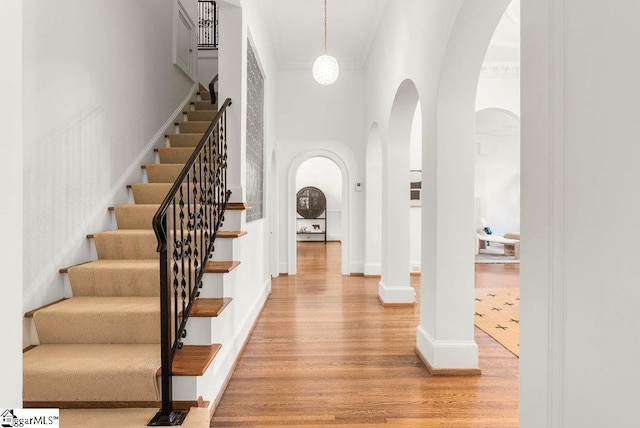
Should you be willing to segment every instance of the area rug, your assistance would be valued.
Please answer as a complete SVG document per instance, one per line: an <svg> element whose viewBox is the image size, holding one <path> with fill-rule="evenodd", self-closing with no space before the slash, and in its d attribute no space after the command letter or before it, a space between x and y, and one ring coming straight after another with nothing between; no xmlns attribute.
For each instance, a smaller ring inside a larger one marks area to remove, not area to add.
<svg viewBox="0 0 640 428"><path fill-rule="evenodd" d="M519 309L520 297L520 292L519 288L475 288L475 309L474 322L476 326L493 338L516 356L519 356L519 327L520 313Z"/></svg>

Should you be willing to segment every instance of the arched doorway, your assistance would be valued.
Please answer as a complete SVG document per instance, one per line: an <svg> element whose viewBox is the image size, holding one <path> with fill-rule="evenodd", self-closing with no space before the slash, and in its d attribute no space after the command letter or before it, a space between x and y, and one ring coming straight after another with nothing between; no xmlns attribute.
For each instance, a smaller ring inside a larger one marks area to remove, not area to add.
<svg viewBox="0 0 640 428"><path fill-rule="evenodd" d="M424 192L422 218L422 268L420 302L420 324L417 329L416 351L433 374L446 373L453 368L457 374L479 374L478 348L474 338L474 262L476 242L474 219L475 103L479 73L491 38L510 0L467 0L462 5L452 30L442 64L435 115L437 126L437 138L434 145L423 145L425 156L423 180Z"/></svg>
<svg viewBox="0 0 640 428"><path fill-rule="evenodd" d="M414 304L416 293L410 283L410 157L410 146L412 125L419 99L417 88L411 79L403 81L396 93L392 107L387 140L383 142L382 193L383 197L382 220L382 265L378 296L383 305Z"/></svg>
<svg viewBox="0 0 640 428"><path fill-rule="evenodd" d="M495 234L520 233L520 118L514 113L498 108L488 108L476 112L476 131L475 190L476 206L474 223L477 231L485 223Z"/></svg>
<svg viewBox="0 0 640 428"><path fill-rule="evenodd" d="M343 209L342 204L342 174L337 164L328 158L319 156L308 159L301 164L296 174L295 195L299 195L302 189L312 188L320 192L324 200L324 207L318 210L310 217L301 213L300 200L297 201L297 221L296 225L297 241L342 241L342 226L341 221Z"/></svg>
<svg viewBox="0 0 640 428"><path fill-rule="evenodd" d="M418 102L415 111L412 123L410 142L410 155L409 159L410 175L410 268L412 274L421 273L421 253L422 235L421 231L422 227L421 221L422 215L422 146L423 142L422 123L422 110L420 102Z"/></svg>
<svg viewBox="0 0 640 428"><path fill-rule="evenodd" d="M346 275L350 274L349 255L350 233L349 225L350 215L350 205L348 184L350 181L349 173L345 162L340 156L330 150L322 149L316 149L298 154L290 164L288 176L287 212L288 226L287 234L288 258L288 275L295 275L297 271L297 251L296 244L297 240L296 191L296 178L301 165L306 161L310 159L320 157L325 158L333 162L339 169L341 176L341 212L340 216L341 244L341 274Z"/></svg>

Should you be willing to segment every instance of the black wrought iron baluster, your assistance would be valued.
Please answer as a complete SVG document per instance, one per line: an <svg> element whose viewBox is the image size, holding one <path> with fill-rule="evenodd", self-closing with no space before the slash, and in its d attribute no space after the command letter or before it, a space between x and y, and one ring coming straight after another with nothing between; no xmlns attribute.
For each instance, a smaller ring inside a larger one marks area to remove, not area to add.
<svg viewBox="0 0 640 428"><path fill-rule="evenodd" d="M202 155L199 153L197 162L194 166L194 178L192 181L194 188L194 208L195 212L194 225L195 230L194 233L194 270L196 278L198 278L200 271L203 267L201 255L202 249L202 243L200 221L200 215L202 195L202 184L201 163ZM193 287L195 287L191 290L192 296L194 291L199 285L199 283L194 282Z"/></svg>
<svg viewBox="0 0 640 428"><path fill-rule="evenodd" d="M204 212L206 205L206 190L207 186L206 169L206 165L208 161L207 150L207 145L206 143L200 155L199 169L200 177L200 190L199 213L198 224L200 243L202 268L205 269L206 259L206 255L208 244L204 227Z"/></svg>
<svg viewBox="0 0 640 428"><path fill-rule="evenodd" d="M196 205L198 198L198 180L196 163L191 168L191 178L186 183L191 193L189 200L189 205L190 209L193 208L190 216L189 229L189 238L192 242L193 251L190 251L189 256L189 270L188 293L184 293L190 298L192 294L195 284L196 273L199 267L198 260L199 250L198 252L197 232Z"/></svg>
<svg viewBox="0 0 640 428"><path fill-rule="evenodd" d="M178 217L177 208L179 205L174 197L173 204L173 233L171 239L174 247L173 252L174 268L173 270L174 274L172 282L173 288L171 297L173 301L173 340L176 340L178 336L178 328L179 324L178 319L179 314L178 309L178 302L177 298L179 287L179 264L180 256L178 252L177 237L178 237L177 228Z"/></svg>
<svg viewBox="0 0 640 428"><path fill-rule="evenodd" d="M216 232L224 215L224 209L230 193L226 188L226 160L225 110L231 103L226 99L209 129L198 144L154 217L153 227L158 239L158 250L160 254L161 314L161 362L162 408L149 424L155 426L177 425L185 413L173 412L171 384L171 365L176 352L183 345L189 313L202 285L203 268L212 251Z"/></svg>

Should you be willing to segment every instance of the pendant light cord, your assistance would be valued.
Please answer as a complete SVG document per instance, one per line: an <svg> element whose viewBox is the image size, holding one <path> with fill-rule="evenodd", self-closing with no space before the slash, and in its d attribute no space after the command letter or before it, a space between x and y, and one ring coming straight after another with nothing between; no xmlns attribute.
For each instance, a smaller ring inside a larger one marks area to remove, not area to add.
<svg viewBox="0 0 640 428"><path fill-rule="evenodd" d="M324 0L324 54L326 55L328 51L327 48L327 0Z"/></svg>

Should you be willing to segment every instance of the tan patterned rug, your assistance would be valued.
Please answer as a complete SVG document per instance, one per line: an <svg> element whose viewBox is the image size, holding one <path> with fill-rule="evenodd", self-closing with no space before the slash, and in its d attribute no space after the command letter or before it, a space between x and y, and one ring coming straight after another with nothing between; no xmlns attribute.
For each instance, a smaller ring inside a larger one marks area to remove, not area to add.
<svg viewBox="0 0 640 428"><path fill-rule="evenodd" d="M520 292L519 288L475 288L475 312L474 321L475 325L501 344L515 355L519 357L519 327L520 313L519 309L520 297Z"/></svg>

